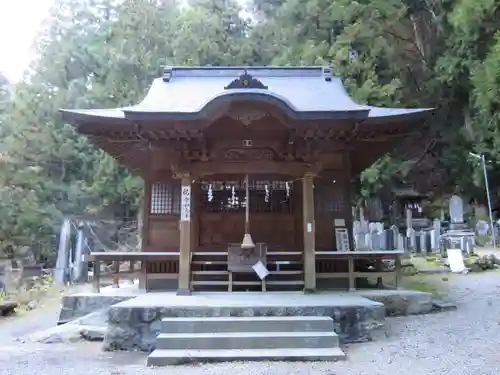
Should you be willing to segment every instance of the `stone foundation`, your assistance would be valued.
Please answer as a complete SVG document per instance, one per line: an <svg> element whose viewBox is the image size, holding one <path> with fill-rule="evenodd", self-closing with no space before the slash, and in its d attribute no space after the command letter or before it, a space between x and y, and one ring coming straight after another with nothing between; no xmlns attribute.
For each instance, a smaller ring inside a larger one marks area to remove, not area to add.
<svg viewBox="0 0 500 375"><path fill-rule="evenodd" d="M150 351L154 349L157 335L160 331L161 319L168 317L262 316L330 316L334 321L334 329L343 343L363 342L372 340L373 330L382 326L385 316L395 316L430 313L433 309L432 294L423 292L404 290L359 290L355 292L337 292L309 294L290 292L278 292L256 293L250 292L220 293L194 293L190 296L179 296L171 292L164 292L141 294L136 290L114 289L106 289L105 293L81 293L63 298L63 306L60 316L60 323L64 323L99 310L107 311L108 326L104 344L104 350L133 350Z"/></svg>
<svg viewBox="0 0 500 375"><path fill-rule="evenodd" d="M433 297L431 293L408 290L394 290L383 289L379 290L369 290L355 292L359 295L384 304L386 313L386 316L403 316L430 313L433 309Z"/></svg>
<svg viewBox="0 0 500 375"><path fill-rule="evenodd" d="M128 290L119 289L115 289L115 295L111 292L103 293L95 293L89 292L63 296L62 301L62 307L60 312L58 324L64 324L78 318L80 318L89 314L127 300L136 297L138 293L134 293Z"/></svg>
<svg viewBox="0 0 500 375"><path fill-rule="evenodd" d="M298 294L304 302L293 306L297 293L287 305L287 293L276 293L275 299L267 301L259 301L259 293L232 293L241 295L235 298L241 299L247 295L257 306L248 306L248 300L241 306L228 304L224 306L223 301L214 301L212 306L173 306L174 302L165 302L165 306L139 306L141 297L110 307L108 314L108 329L104 342L104 350L135 350L150 351L155 348L156 336L160 331L162 318L171 317L266 316L328 316L334 319L334 329L343 343L348 343L368 341L372 340L371 331L382 326L385 316L385 309L382 303L375 302L359 296L325 295L307 295ZM163 293L152 293L147 295L159 302ZM194 297L187 295L186 300ZM192 302L197 302L195 297ZM280 306L280 301L285 306Z"/></svg>

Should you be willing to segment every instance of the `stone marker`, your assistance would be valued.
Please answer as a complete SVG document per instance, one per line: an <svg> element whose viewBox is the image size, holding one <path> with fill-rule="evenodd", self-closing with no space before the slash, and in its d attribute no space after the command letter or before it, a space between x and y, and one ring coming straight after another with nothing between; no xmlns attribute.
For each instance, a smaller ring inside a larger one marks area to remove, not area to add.
<svg viewBox="0 0 500 375"><path fill-rule="evenodd" d="M488 234L489 230L489 223L483 220L479 220L476 225L475 227L476 231L477 234L481 236L485 236Z"/></svg>
<svg viewBox="0 0 500 375"><path fill-rule="evenodd" d="M463 217L463 202L462 198L456 195L454 195L450 198L449 205L449 212L451 220L451 223L456 224L460 224L464 222Z"/></svg>

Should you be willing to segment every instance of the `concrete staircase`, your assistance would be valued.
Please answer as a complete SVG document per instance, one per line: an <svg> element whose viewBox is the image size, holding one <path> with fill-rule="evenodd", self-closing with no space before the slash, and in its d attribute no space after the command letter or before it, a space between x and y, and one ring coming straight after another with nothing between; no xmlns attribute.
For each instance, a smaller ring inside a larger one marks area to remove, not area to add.
<svg viewBox="0 0 500 375"><path fill-rule="evenodd" d="M334 331L333 320L329 317L305 316L273 317L222 317L200 318L166 318L162 320L161 333L157 336L156 349L147 357L147 366L177 365L192 362L244 360L242 361L259 360L332 361L342 359L346 356L339 347L339 339Z"/></svg>

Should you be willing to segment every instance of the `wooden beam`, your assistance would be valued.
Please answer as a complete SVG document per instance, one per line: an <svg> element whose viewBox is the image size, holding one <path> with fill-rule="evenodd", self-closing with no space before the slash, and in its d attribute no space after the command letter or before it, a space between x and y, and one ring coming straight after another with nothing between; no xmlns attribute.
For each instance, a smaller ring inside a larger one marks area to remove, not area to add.
<svg viewBox="0 0 500 375"><path fill-rule="evenodd" d="M358 134L356 140L363 142L385 142L393 140L398 138L409 137L414 137L421 136L423 132L416 132L394 133L387 133L379 134L375 133L362 134Z"/></svg>
<svg viewBox="0 0 500 375"><path fill-rule="evenodd" d="M321 163L286 162L274 161L250 161L248 162L193 162L187 167L192 175L195 179L205 175L224 174L277 174L294 176L298 177L303 176L306 172L311 171L318 173L321 171L322 167Z"/></svg>
<svg viewBox="0 0 500 375"><path fill-rule="evenodd" d="M120 164L128 168L131 173L144 177L145 173L145 169L148 164L150 151L145 149L136 149L137 142L133 141L114 143L108 141L100 138L91 138L91 141L98 147L110 155ZM134 150L134 152L130 152L130 150Z"/></svg>

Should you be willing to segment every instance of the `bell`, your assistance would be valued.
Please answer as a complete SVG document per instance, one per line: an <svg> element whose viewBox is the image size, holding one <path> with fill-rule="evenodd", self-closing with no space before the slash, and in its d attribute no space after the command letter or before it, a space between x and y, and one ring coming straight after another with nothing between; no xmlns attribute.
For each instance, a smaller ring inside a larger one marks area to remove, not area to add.
<svg viewBox="0 0 500 375"><path fill-rule="evenodd" d="M241 248L244 249L250 249L255 247L255 245L250 234L249 233L245 233L243 240L241 244Z"/></svg>

